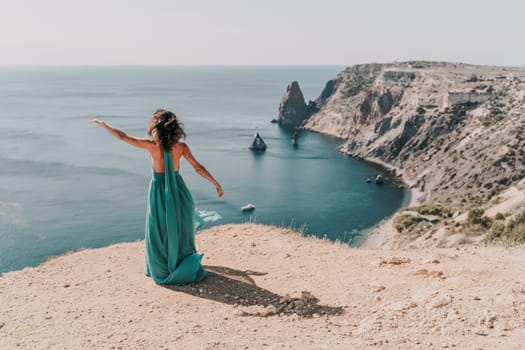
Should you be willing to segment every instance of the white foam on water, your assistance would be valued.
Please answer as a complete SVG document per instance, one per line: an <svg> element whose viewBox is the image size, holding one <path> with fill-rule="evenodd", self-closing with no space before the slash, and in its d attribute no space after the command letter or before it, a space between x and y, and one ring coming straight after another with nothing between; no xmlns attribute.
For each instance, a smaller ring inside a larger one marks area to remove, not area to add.
<svg viewBox="0 0 525 350"><path fill-rule="evenodd" d="M27 224L24 217L24 207L22 203L4 202L0 202L0 225L4 226L5 225L14 225L19 226Z"/></svg>
<svg viewBox="0 0 525 350"><path fill-rule="evenodd" d="M206 222L214 222L219 220L223 218L222 217L218 212L214 211L198 210L197 208L197 212L200 218Z"/></svg>

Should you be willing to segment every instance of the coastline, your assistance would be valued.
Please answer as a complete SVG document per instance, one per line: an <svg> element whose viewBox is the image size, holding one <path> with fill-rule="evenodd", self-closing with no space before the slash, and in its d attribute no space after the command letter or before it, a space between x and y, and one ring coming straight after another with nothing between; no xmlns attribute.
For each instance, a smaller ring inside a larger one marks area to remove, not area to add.
<svg viewBox="0 0 525 350"><path fill-rule="evenodd" d="M424 193L414 188L413 189L414 181L407 176L405 171L391 164L374 157L365 157L361 159L364 160L363 161L379 165L384 168L396 175L401 181L405 187L408 192L409 199L406 201L406 205L401 208L410 207L416 206L421 204L421 197Z"/></svg>
<svg viewBox="0 0 525 350"><path fill-rule="evenodd" d="M406 173L402 169L398 168L393 165L374 157L363 157L363 161L379 165L396 175L400 175L400 179L408 193L409 198L405 205L400 208L389 217L382 220L376 225L368 230L363 239L357 247L365 249L396 249L397 242L396 237L398 233L394 226L394 220L397 214L404 209L409 207L413 207L421 204L420 199L423 194L422 192L413 188L413 181L407 177Z"/></svg>
<svg viewBox="0 0 525 350"><path fill-rule="evenodd" d="M391 164L374 157L356 157L351 154L345 152L341 149L342 144L336 148L336 151L349 157L369 163L377 165L383 168L388 172L394 173L395 176L400 175L400 181L408 192L408 201L390 216L383 219L375 225L366 231L363 237L355 247L367 249L395 249L397 231L394 226L394 219L397 214L404 209L410 207L421 205L421 197L425 194L413 187L413 180L409 178L403 170ZM339 137L328 133L322 132L301 126L299 129L331 137L343 142L346 140Z"/></svg>
<svg viewBox="0 0 525 350"><path fill-rule="evenodd" d="M525 272L522 262L525 247L484 247L436 248L393 251L359 249L313 236L305 237L288 229L256 224L221 225L202 231L196 236L198 251L204 253L203 264L211 274L202 282L181 287L157 285L143 273L144 242L122 243L98 249L88 249L51 259L38 266L4 274L0 279L3 301L0 307L0 348L11 349L82 348L138 348L142 349L183 347L193 349L274 348L333 349L364 348L384 349L412 347L429 349L477 347L519 349L525 339L522 327L525 310L514 305L525 305L525 293L519 279ZM480 277L484 280L484 288L479 288Z"/></svg>

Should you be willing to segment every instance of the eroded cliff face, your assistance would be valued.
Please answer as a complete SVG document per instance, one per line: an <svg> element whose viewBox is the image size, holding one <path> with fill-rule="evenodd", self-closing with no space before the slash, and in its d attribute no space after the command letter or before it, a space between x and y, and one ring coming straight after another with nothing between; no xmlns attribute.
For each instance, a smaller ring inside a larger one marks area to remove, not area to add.
<svg viewBox="0 0 525 350"><path fill-rule="evenodd" d="M347 68L336 77L328 82L320 96L315 102L315 111L307 123L306 128L346 139L351 135L359 132L359 128L373 120L379 119L388 114L392 108L402 97L405 89L416 76L411 72L385 72L383 65L376 64L358 65Z"/></svg>
<svg viewBox="0 0 525 350"><path fill-rule="evenodd" d="M313 113L306 123L305 128L345 139L340 151L352 156L375 159L394 165L412 188L419 190L418 198L420 203L440 205L449 209L464 212L475 206L488 206L497 202L499 194L525 177L525 69L517 69L459 64L422 62L409 62L394 64L372 64L358 65L347 68L327 83L325 88L315 103Z"/></svg>
<svg viewBox="0 0 525 350"><path fill-rule="evenodd" d="M349 67L327 83L319 98L315 101L317 110L304 125L308 129L342 138L346 140L341 148L343 152L353 156L376 158L394 165L405 172L412 185L424 190L422 201L460 202L465 199L489 199L506 186L525 176L525 83L518 78L525 75L525 70L513 70L501 68L473 66L458 64L417 62L400 64L368 64ZM449 104L449 93L454 94L455 102L463 92L466 97L458 103ZM490 96L481 102L475 100L480 96Z"/></svg>

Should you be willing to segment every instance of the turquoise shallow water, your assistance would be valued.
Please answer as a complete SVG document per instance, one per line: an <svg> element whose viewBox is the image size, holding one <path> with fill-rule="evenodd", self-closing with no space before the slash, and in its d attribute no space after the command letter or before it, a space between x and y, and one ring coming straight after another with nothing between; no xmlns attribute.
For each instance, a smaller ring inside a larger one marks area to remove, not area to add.
<svg viewBox="0 0 525 350"><path fill-rule="evenodd" d="M121 67L14 68L2 67L0 73L0 272L37 264L48 256L83 247L97 247L121 241L143 239L147 186L152 173L147 153L119 142L86 121L92 117L100 117L134 135L144 136L151 113L158 107L172 109L183 121L189 136L187 140L194 154L222 183L226 193L224 199L217 199L213 187L193 172L187 163L182 164L181 173L193 194L198 208L218 211L224 218L214 224L251 221L301 228L309 233L347 241L396 211L406 199L406 193L390 182L380 187L365 183L363 179L382 171L376 167L341 155L335 149L342 141L314 133L302 132L297 150L291 146L291 132L268 122L276 116L281 96L290 80L298 80L307 99L316 99L324 84L344 67ZM254 154L247 149L255 132L259 132L269 146L265 154ZM252 213L242 213L239 207L251 202L258 208Z"/></svg>

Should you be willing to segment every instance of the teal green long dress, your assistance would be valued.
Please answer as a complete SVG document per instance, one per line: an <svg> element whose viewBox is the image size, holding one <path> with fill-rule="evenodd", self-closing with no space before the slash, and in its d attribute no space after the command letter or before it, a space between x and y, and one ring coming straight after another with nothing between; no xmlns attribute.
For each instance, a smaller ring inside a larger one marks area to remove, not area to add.
<svg viewBox="0 0 525 350"><path fill-rule="evenodd" d="M157 284L171 284L182 285L202 280L209 274L201 265L202 254L197 254L195 244L195 229L204 222L196 212L192 196L179 172L174 170L171 152L164 151L164 159L165 173L153 172L149 188L148 205L145 232L145 252L146 257L145 272L147 276L151 276Z"/></svg>

